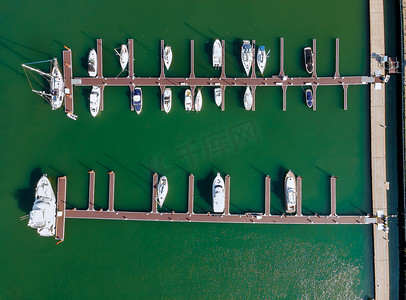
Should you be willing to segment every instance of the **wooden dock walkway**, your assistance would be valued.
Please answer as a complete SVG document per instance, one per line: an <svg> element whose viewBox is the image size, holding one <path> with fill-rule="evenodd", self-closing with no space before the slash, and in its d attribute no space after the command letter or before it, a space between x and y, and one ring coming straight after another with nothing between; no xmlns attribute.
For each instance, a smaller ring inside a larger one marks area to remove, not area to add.
<svg viewBox="0 0 406 300"><path fill-rule="evenodd" d="M287 107L286 98L287 88L290 86L312 86L314 101L313 110L316 110L316 91L318 86L324 86L339 85L343 86L344 92L344 109L347 109L347 90L349 85L359 85L368 84L376 79L366 76L356 76L340 77L338 68L339 58L339 39L336 39L336 68L334 76L328 77L317 77L316 68L316 39L313 40L314 59L315 59L314 71L311 77L287 77L284 71L284 38L280 38L280 70L279 75L268 77L257 77L255 71L255 63L256 59L254 54L251 73L250 77L238 78L228 78L225 73L225 41L222 39L223 52L222 65L220 78L198 78L195 76L194 63L194 40L190 40L190 52L191 68L189 77L166 77L163 59L164 40L161 40L160 51L161 68L159 77L134 77L133 50L133 39L128 40L130 60L128 73L128 77L104 77L103 73L102 44L102 39L97 39L98 70L96 78L86 77L78 77L72 78L72 70L68 68L64 72L64 78L67 83L71 82L71 92L74 86L100 86L101 90L101 99L100 110L104 110L104 88L107 86L128 86L131 91L137 86L156 86L160 88L162 94L166 87L176 86L189 87L192 91L193 97L196 87L210 86L214 87L219 86L222 90L223 101L220 110L225 111L225 88L228 86L237 87L235 86L251 87L253 94L253 103L252 110L255 111L255 97L256 87L264 86L273 87L281 87L283 92L282 107L285 112ZM73 112L73 95L72 93L67 97L66 110ZM66 53L66 61L69 62L68 53ZM251 42L255 45L255 39ZM132 104L130 107L133 110Z"/></svg>
<svg viewBox="0 0 406 300"><path fill-rule="evenodd" d="M299 176L297 178L297 209L296 216L302 216L302 178L303 177Z"/></svg>
<svg viewBox="0 0 406 300"><path fill-rule="evenodd" d="M74 111L73 96L73 86L72 81L73 77L72 64L72 51L69 49L63 51L63 72L64 76L65 94L65 112L68 113L73 113Z"/></svg>
<svg viewBox="0 0 406 300"><path fill-rule="evenodd" d="M194 202L194 175L192 174L189 175L188 192L188 214L193 214Z"/></svg>
<svg viewBox="0 0 406 300"><path fill-rule="evenodd" d="M66 176L63 176L58 178L57 190L57 209L56 226L55 239L62 241L64 240L65 227L66 207L66 190L67 180Z"/></svg>
<svg viewBox="0 0 406 300"><path fill-rule="evenodd" d="M385 84L381 84L381 89L375 89L375 85L371 84L370 88L371 102L370 100L371 132L371 158L372 192L372 207L374 215L388 215L387 208L387 191L386 166L385 101ZM389 240L388 231L383 227L373 226L374 246L374 262L375 284L375 299L389 299L390 284L389 255ZM384 74L383 68L376 58L385 54L384 4L382 0L369 0L370 28L370 37L371 75L380 73Z"/></svg>
<svg viewBox="0 0 406 300"><path fill-rule="evenodd" d="M330 216L337 216L336 209L336 181L337 177L333 176L331 176L330 181L330 189L331 207L331 212Z"/></svg>
<svg viewBox="0 0 406 300"><path fill-rule="evenodd" d="M151 212L153 213L157 213L157 200L158 182L158 174L156 173L155 172L153 176L152 187L152 198L151 200L152 204L152 208Z"/></svg>
<svg viewBox="0 0 406 300"><path fill-rule="evenodd" d="M268 174L265 178L265 215L267 216L271 215L270 212L271 193L271 178Z"/></svg>
<svg viewBox="0 0 406 300"><path fill-rule="evenodd" d="M230 215L230 177L231 176L227 175L225 177L225 207L224 214L226 215Z"/></svg>
<svg viewBox="0 0 406 300"><path fill-rule="evenodd" d="M114 202L115 184L115 173L116 172L113 171L109 172L109 200L108 211L115 211L114 208Z"/></svg>
<svg viewBox="0 0 406 300"><path fill-rule="evenodd" d="M94 170L90 170L92 171L89 171L89 195L88 206L88 210L94 211L94 206L95 188L95 174Z"/></svg>

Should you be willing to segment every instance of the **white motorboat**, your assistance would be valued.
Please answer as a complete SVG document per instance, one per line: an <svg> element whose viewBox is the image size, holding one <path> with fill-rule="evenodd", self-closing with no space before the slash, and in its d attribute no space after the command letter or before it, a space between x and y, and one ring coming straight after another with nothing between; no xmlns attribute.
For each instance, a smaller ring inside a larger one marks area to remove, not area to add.
<svg viewBox="0 0 406 300"><path fill-rule="evenodd" d="M306 47L305 49L304 47L304 58L306 71L310 74L314 73L313 72L314 66L314 58L312 50L310 47Z"/></svg>
<svg viewBox="0 0 406 300"><path fill-rule="evenodd" d="M142 91L140 87L136 87L133 92L132 95L132 104L134 108L138 115L139 113L140 115L142 108L143 101L142 96Z"/></svg>
<svg viewBox="0 0 406 300"><path fill-rule="evenodd" d="M162 104L165 112L168 113L169 113L171 109L172 99L172 92L170 88L165 88L162 98Z"/></svg>
<svg viewBox="0 0 406 300"><path fill-rule="evenodd" d="M285 191L286 212L289 213L294 213L296 210L297 201L296 190L296 179L294 173L290 170L289 170L285 177L284 187Z"/></svg>
<svg viewBox="0 0 406 300"><path fill-rule="evenodd" d="M195 111L197 112L201 111L202 107L202 98L201 89L198 89L198 91L195 97Z"/></svg>
<svg viewBox="0 0 406 300"><path fill-rule="evenodd" d="M71 119L73 120L77 120L78 116L70 112L67 112L67 116Z"/></svg>
<svg viewBox="0 0 406 300"><path fill-rule="evenodd" d="M221 43L219 39L217 39L214 41L212 53L213 67L216 68L221 68L222 64L222 47Z"/></svg>
<svg viewBox="0 0 406 300"><path fill-rule="evenodd" d="M266 65L268 56L270 51L269 50L267 54L265 51L265 47L264 46L260 46L258 51L257 54L257 62L258 68L260 71L262 75L263 75Z"/></svg>
<svg viewBox="0 0 406 300"><path fill-rule="evenodd" d="M172 51L170 46L165 46L164 50L163 51L163 58L166 69L169 70L172 60Z"/></svg>
<svg viewBox="0 0 406 300"><path fill-rule="evenodd" d="M56 57L55 59L39 62L35 62L27 64L22 64L23 68L28 70L33 71L41 75L44 79L48 81L49 85L49 89L43 90L36 90L32 87L32 91L45 99L51 106L52 110L56 110L62 106L65 95L65 88L62 74L60 70ZM34 64L47 63L50 62L50 73L47 73L32 67L28 65ZM27 77L31 84L28 74L26 73ZM35 78L38 83L40 81L36 78Z"/></svg>
<svg viewBox="0 0 406 300"><path fill-rule="evenodd" d="M243 66L248 77L250 72L253 59L253 50L249 40L244 40L241 49L241 58Z"/></svg>
<svg viewBox="0 0 406 300"><path fill-rule="evenodd" d="M129 59L129 55L128 48L126 44L122 44L119 56L120 65L122 69L122 71L124 71L128 63Z"/></svg>
<svg viewBox="0 0 406 300"><path fill-rule="evenodd" d="M92 88L89 99L90 101L90 111L92 116L95 117L98 115L100 107L100 95L101 91L99 86L92 86Z"/></svg>
<svg viewBox="0 0 406 300"><path fill-rule="evenodd" d="M94 77L98 76L97 75L97 70L98 66L97 59L97 54L95 50L96 49L92 49L91 51L90 49L88 60L88 72L89 76Z"/></svg>
<svg viewBox="0 0 406 300"><path fill-rule="evenodd" d="M157 194L157 201L160 207L162 207L168 192L168 182L166 176L162 176L159 180Z"/></svg>
<svg viewBox="0 0 406 300"><path fill-rule="evenodd" d="M250 87L247 87L245 92L244 95L244 104L245 110L251 110L253 101L253 96Z"/></svg>
<svg viewBox="0 0 406 300"><path fill-rule="evenodd" d="M190 89L187 89L185 92L185 110L188 111L188 112L192 110L193 106L192 93Z"/></svg>
<svg viewBox="0 0 406 300"><path fill-rule="evenodd" d="M223 213L225 209L225 186L223 178L221 177L220 173L217 173L217 175L214 180L213 183L212 187L213 207L213 211L216 213Z"/></svg>
<svg viewBox="0 0 406 300"><path fill-rule="evenodd" d="M222 92L220 87L214 89L214 94L215 102L218 107L220 107L222 102Z"/></svg>
<svg viewBox="0 0 406 300"><path fill-rule="evenodd" d="M35 192L35 199L31 213L30 211L28 226L32 228L36 228L39 235L48 237L49 236L55 236L56 222L56 200L55 195L50 182L45 173L40 179L37 185Z"/></svg>

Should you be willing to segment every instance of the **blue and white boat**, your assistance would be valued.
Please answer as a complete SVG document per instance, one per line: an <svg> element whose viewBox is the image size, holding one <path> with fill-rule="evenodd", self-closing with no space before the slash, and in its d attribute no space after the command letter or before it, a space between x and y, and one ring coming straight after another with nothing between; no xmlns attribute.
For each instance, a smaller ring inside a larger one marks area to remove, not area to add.
<svg viewBox="0 0 406 300"><path fill-rule="evenodd" d="M137 87L136 87L133 92L132 95L132 104L134 108L138 115L139 113L140 115L142 108L142 92L141 88Z"/></svg>
<svg viewBox="0 0 406 300"><path fill-rule="evenodd" d="M248 77L250 72L253 59L253 50L249 40L245 40L244 39L243 44L241 47L241 60L245 71Z"/></svg>
<svg viewBox="0 0 406 300"><path fill-rule="evenodd" d="M258 68L260 71L262 75L263 75L265 67L266 67L267 59L270 51L269 50L267 54L264 46L260 46L257 55L257 62Z"/></svg>
<svg viewBox="0 0 406 300"><path fill-rule="evenodd" d="M306 99L306 104L308 108L311 108L313 105L313 101L312 90L308 89L305 92L306 97L305 101Z"/></svg>

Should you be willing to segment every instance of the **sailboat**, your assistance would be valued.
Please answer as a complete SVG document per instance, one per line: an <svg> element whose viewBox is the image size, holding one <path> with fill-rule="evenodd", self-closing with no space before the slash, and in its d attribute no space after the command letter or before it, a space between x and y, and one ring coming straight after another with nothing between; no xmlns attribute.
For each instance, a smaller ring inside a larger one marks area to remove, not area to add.
<svg viewBox="0 0 406 300"><path fill-rule="evenodd" d="M94 77L98 76L97 75L97 70L98 66L97 61L97 54L95 50L96 49L92 49L91 51L90 49L88 60L88 72L89 76Z"/></svg>
<svg viewBox="0 0 406 300"><path fill-rule="evenodd" d="M187 89L185 92L185 110L188 111L188 112L192 110L193 106L192 93L190 89Z"/></svg>
<svg viewBox="0 0 406 300"><path fill-rule="evenodd" d="M22 64L24 70L30 70L35 72L39 74L44 77L49 84L49 87L44 87L45 90L40 91L33 88L30 81L27 72L26 74L31 86L33 92L39 95L45 99L51 106L53 111L61 107L65 96L64 88L64 84L63 77L61 72L56 58L50 60L25 64ZM47 73L35 68L28 66L34 64L42 63L44 62L50 62L50 73Z"/></svg>
<svg viewBox="0 0 406 300"><path fill-rule="evenodd" d="M223 213L225 209L225 187L224 181L219 172L217 175L214 180L213 183L212 187L213 207L213 211L216 213Z"/></svg>
<svg viewBox="0 0 406 300"><path fill-rule="evenodd" d="M195 100L195 111L197 112L201 111L202 107L202 97L201 90L199 89L196 95Z"/></svg>
<svg viewBox="0 0 406 300"><path fill-rule="evenodd" d="M129 55L128 48L126 44L122 44L121 47L120 53L115 49L114 49L119 58L120 65L122 69L122 71L124 71L128 63L129 59Z"/></svg>
<svg viewBox="0 0 406 300"><path fill-rule="evenodd" d="M294 173L290 170L289 170L285 177L285 181L284 186L285 192L286 212L289 213L294 213L296 210L297 199L296 192L296 179Z"/></svg>
<svg viewBox="0 0 406 300"><path fill-rule="evenodd" d="M160 207L162 207L168 192L168 182L166 176L162 176L159 180L157 192L157 201Z"/></svg>
<svg viewBox="0 0 406 300"><path fill-rule="evenodd" d="M40 179L36 186L35 195L35 199L32 210L29 215L29 219L28 226L37 229L38 235L47 237L51 236L55 236L56 222L56 200L55 195L50 182L45 173Z"/></svg>
<svg viewBox="0 0 406 300"><path fill-rule="evenodd" d="M98 115L100 107L100 94L101 90L99 86L93 86L90 95L89 99L90 105L89 103L91 115L94 117L95 117Z"/></svg>
<svg viewBox="0 0 406 300"><path fill-rule="evenodd" d="M250 71L253 59L253 50L249 40L245 40L244 39L243 44L241 47L241 58L243 66L248 77Z"/></svg>
<svg viewBox="0 0 406 300"><path fill-rule="evenodd" d="M163 58L166 69L169 70L172 60L172 51L170 46L165 46L164 50L163 51Z"/></svg>
<svg viewBox="0 0 406 300"><path fill-rule="evenodd" d="M216 68L221 68L222 64L222 47L221 43L219 39L216 39L214 42L213 46L212 55L212 59L213 67Z"/></svg>
<svg viewBox="0 0 406 300"><path fill-rule="evenodd" d="M245 110L251 110L253 101L253 96L250 87L247 87L244 96L244 104Z"/></svg>
<svg viewBox="0 0 406 300"><path fill-rule="evenodd" d="M267 60L270 50L266 53L265 51L265 47L264 46L260 46L258 51L257 54L257 62L258 68L260 71L262 75L263 75L265 67L266 67Z"/></svg>
<svg viewBox="0 0 406 300"><path fill-rule="evenodd" d="M172 92L170 88L165 88L162 97L162 105L164 109L164 110L167 114L171 110L172 98Z"/></svg>

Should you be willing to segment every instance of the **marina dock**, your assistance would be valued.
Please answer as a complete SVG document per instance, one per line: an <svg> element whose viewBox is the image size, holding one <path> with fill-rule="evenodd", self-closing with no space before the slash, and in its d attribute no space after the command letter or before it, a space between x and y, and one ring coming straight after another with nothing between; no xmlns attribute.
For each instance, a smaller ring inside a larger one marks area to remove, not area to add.
<svg viewBox="0 0 406 300"><path fill-rule="evenodd" d="M255 95L256 87L281 87L283 93L282 106L283 110L287 110L286 95L288 86L312 86L314 101L313 110L316 110L316 93L317 87L322 86L341 85L344 89L344 109L347 109L347 89L349 85L362 85L381 80L373 77L365 76L356 76L340 77L338 68L339 58L339 39L336 39L336 68L334 76L328 77L317 77L316 68L316 39L313 40L314 62L314 71L311 77L290 77L285 74L284 69L284 38L280 38L280 70L279 75L258 78L255 73L255 54L252 65L251 76L248 77L236 78L227 77L225 71L225 41L222 39L222 65L220 78L199 78L195 76L194 61L194 40L190 40L190 73L189 77L166 77L163 59L164 40L161 40L160 53L161 68L159 77L134 77L133 63L134 59L133 52L133 39L128 40L130 63L128 77L104 77L103 73L102 56L102 39L97 39L98 70L97 77L78 77L72 78L72 68L67 68L64 74L65 82L70 83L72 92L74 86L100 86L101 90L101 105L100 109L104 110L104 102L103 91L106 86L127 86L132 90L137 86L155 86L160 88L162 95L165 87L181 86L191 88L193 97L196 87L210 86L213 87L219 86L222 90L223 99L221 109L225 111L225 89L227 86L236 87L251 87L253 94L253 103L252 110L255 111ZM66 110L73 113L73 92L67 96ZM71 61L66 53L66 62ZM255 45L255 39L251 42Z"/></svg>
<svg viewBox="0 0 406 300"><path fill-rule="evenodd" d="M94 206L95 188L95 174L94 170L90 171L89 172L89 195L88 206L88 210L94 211Z"/></svg>
<svg viewBox="0 0 406 300"><path fill-rule="evenodd" d="M264 197L265 207L264 212L249 212L238 214L230 213L230 184L231 178L227 174L225 178L225 210L223 214L211 213L193 213L194 197L194 174L188 176L187 212L158 212L157 205L157 197L158 175L155 173L152 177L152 200L151 198L152 208L150 212L118 211L114 210L114 195L115 173L110 171L109 176L109 197L108 210L95 210L93 209L81 210L75 208L67 210L65 206L66 200L66 177L60 177L58 180L58 221L56 238L63 240L65 225L65 218L97 219L120 220L156 221L196 222L219 223L247 223L270 224L357 224L383 224L382 218L371 217L368 215L339 216L335 214L335 202L333 206L331 215L302 215L302 177L297 177L298 192L297 214L293 215L281 214L283 215L270 215L270 200L271 178L265 175L265 193ZM94 185L95 171L89 171L89 201L92 194L92 201L94 201ZM332 182L335 182L336 177L332 177ZM94 208L92 207L89 202L89 208Z"/></svg>
<svg viewBox="0 0 406 300"><path fill-rule="evenodd" d="M389 188L386 176L386 145L385 98L385 84L382 84L380 89L376 89L374 85L370 85L370 91L371 99L370 103L371 129L371 164L372 186L372 206L373 214L379 216L387 216L387 189ZM390 294L389 275L389 236L388 232L384 226L373 226L374 257L375 299L389 299ZM375 75L384 74L384 68L378 60L379 57L385 54L384 4L382 0L369 0L370 18L370 60L371 76Z"/></svg>
<svg viewBox="0 0 406 300"><path fill-rule="evenodd" d="M333 176L331 176L330 181L330 189L331 207L331 212L330 216L337 216L336 209L336 181L337 177Z"/></svg>

